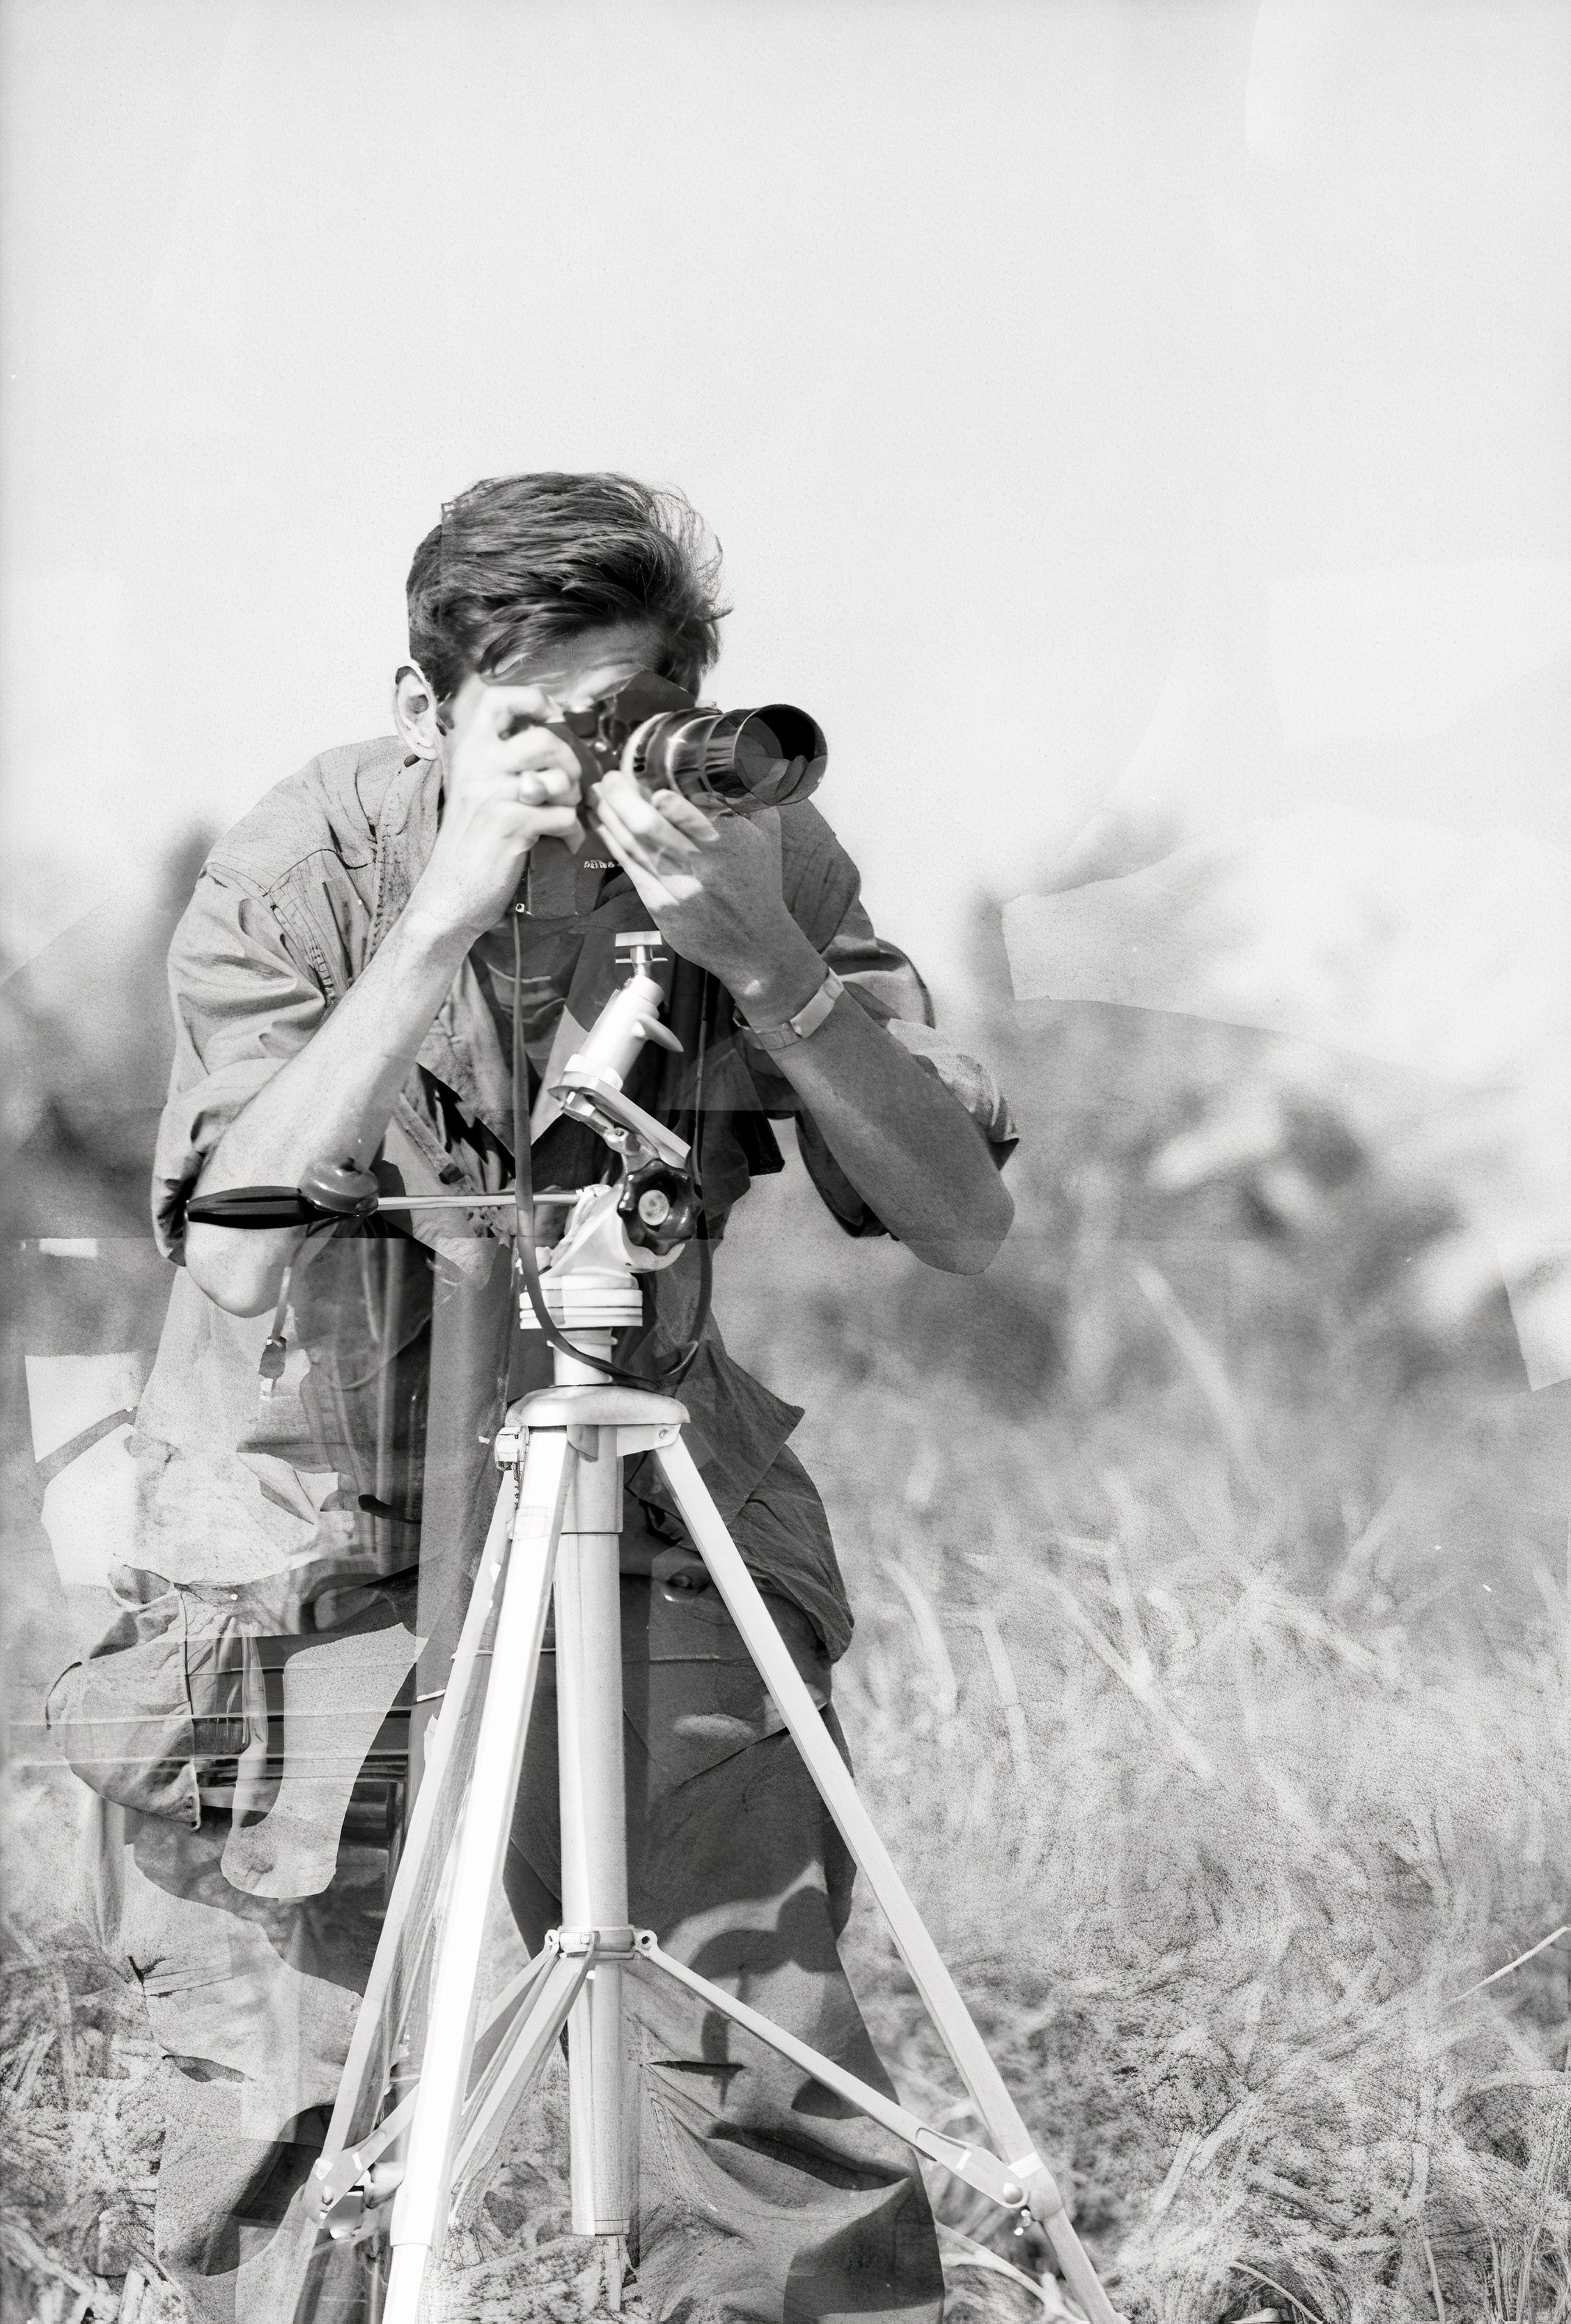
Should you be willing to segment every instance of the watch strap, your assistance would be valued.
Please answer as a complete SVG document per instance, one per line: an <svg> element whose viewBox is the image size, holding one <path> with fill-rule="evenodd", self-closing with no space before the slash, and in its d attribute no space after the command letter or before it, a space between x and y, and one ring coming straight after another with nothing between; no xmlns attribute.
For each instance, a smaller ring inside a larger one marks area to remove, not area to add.
<svg viewBox="0 0 1571 2324"><path fill-rule="evenodd" d="M826 970L823 982L804 1006L780 1024L761 1028L749 1024L748 1030L752 1039L768 1051L780 1051L810 1037L825 1023L846 986L832 970Z"/></svg>

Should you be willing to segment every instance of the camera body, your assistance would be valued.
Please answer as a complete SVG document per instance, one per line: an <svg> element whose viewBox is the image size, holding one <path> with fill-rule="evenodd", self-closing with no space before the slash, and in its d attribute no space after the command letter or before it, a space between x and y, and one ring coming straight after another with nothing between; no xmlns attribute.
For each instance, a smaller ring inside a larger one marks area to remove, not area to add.
<svg viewBox="0 0 1571 2324"><path fill-rule="evenodd" d="M743 814L806 798L816 788L827 766L827 745L820 727L804 712L785 703L726 713L698 706L690 692L655 673L639 671L611 695L587 710L568 713L549 725L573 748L587 784L621 765L651 794L671 788L700 807L715 806Z"/></svg>

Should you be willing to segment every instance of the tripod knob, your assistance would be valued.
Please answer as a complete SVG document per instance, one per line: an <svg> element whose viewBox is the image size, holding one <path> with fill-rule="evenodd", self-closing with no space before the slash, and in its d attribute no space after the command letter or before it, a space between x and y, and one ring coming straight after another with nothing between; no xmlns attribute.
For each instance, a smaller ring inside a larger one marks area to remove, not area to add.
<svg viewBox="0 0 1571 2324"><path fill-rule="evenodd" d="M688 1173L656 1159L627 1173L622 1182L616 1208L629 1242L664 1256L692 1237L698 1224L700 1207L698 1194Z"/></svg>
<svg viewBox="0 0 1571 2324"><path fill-rule="evenodd" d="M300 1176L300 1190L303 1199L319 1214L363 1220L374 1213L381 1190L373 1173L357 1169L351 1164L335 1164L318 1161L309 1166Z"/></svg>

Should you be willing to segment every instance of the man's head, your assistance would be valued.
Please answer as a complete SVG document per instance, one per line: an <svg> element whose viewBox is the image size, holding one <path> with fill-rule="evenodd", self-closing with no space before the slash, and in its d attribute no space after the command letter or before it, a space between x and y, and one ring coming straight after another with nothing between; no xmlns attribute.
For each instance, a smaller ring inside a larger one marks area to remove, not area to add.
<svg viewBox="0 0 1571 2324"><path fill-rule="evenodd" d="M718 548L686 500L613 473L546 473L481 481L452 502L416 552L407 583L411 654L419 672L400 671L400 701L427 685L432 707L449 705L470 677L490 679L598 661L651 669L695 691L718 650Z"/></svg>

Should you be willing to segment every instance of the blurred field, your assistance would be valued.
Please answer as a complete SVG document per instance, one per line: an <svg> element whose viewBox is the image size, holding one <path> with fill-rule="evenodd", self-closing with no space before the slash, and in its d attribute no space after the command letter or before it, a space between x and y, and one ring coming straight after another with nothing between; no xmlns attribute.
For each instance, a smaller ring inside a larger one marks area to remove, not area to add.
<svg viewBox="0 0 1571 2324"><path fill-rule="evenodd" d="M865 1790L1123 2308L1143 2324L1233 2324L1273 2314L1339 2324L1542 2324L1571 2315L1567 1673L1566 1392L1528 1393L1502 1298L1437 1304L1432 1288L1455 1222L1405 1144L1400 1170L1382 1148L1377 1082L1332 1102L1271 1038L1086 1004L1017 1022L1002 996L993 918L979 918L974 1033L1011 1088L1025 1137L1011 1172L1020 1222L996 1267L974 1283L932 1277L889 1244L839 1238L794 1165L742 1212L717 1262L716 1308L735 1353L809 1412L796 1440L828 1500L859 1622L837 1692ZM159 2071L134 2008L68 1904L73 1783L15 1765L7 1775L5 2319L172 2318L149 2246ZM443 2311L448 2322L597 2313L590 2251L567 2238L548 2101L458 2240ZM954 2316L1057 2312L1041 2253L938 2185ZM966 2107L871 1914L854 1924L853 1969L897 2080L923 2110L962 2124ZM14 1718L60 1639L65 1614L12 1443L7 1477L8 1660ZM36 1111L23 1173L45 1170L62 1137ZM93 1133L63 1114L85 1184L93 1178Z"/></svg>

